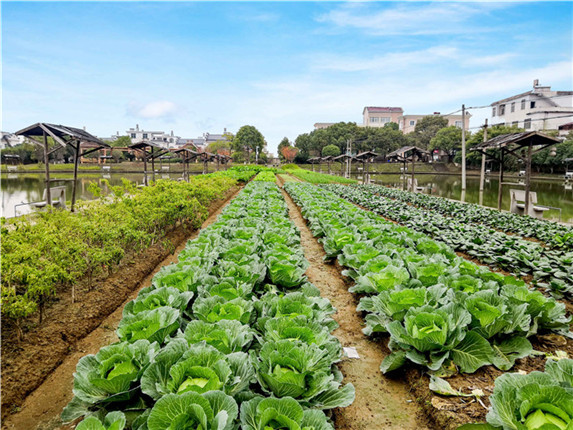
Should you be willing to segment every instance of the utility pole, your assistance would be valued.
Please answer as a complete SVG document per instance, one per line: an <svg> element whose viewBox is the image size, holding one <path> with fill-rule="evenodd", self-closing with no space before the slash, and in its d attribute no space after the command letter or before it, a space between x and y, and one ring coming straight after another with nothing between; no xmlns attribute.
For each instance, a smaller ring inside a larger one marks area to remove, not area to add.
<svg viewBox="0 0 573 430"><path fill-rule="evenodd" d="M486 154L482 152L481 168L480 173L480 177L479 200L479 204L483 206L483 196L484 190L485 174ZM488 122L487 117L485 120L483 136L483 142L487 142L487 134Z"/></svg>
<svg viewBox="0 0 573 430"><path fill-rule="evenodd" d="M465 202L466 182L466 149L465 126L465 106L466 105L462 104L462 195L461 200Z"/></svg>

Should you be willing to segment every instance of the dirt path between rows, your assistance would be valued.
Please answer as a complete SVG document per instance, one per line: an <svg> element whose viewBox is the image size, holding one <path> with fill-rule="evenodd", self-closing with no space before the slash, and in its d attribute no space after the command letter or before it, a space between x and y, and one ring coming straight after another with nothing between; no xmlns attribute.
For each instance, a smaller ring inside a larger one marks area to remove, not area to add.
<svg viewBox="0 0 573 430"><path fill-rule="evenodd" d="M66 357L60 365L53 371L37 389L27 396L22 405L19 412L7 416L2 422L2 430L43 430L70 429L74 427L63 425L59 417L62 410L72 398L73 376L78 360L85 355L97 353L100 348L118 340L115 331L122 317L122 312L126 303L134 299L142 288L149 286L153 277L161 267L177 262L177 255L185 246L188 240L195 238L201 230L195 230L179 243L174 252L158 264L152 272L142 279L126 300L114 311L101 321L98 327L74 345L72 353ZM222 199L214 203L210 209L210 215L203 223L201 228L205 228L214 222L216 218L230 200L238 194L241 188L236 187Z"/></svg>
<svg viewBox="0 0 573 430"><path fill-rule="evenodd" d="M299 209L287 193L283 191L289 210L290 217L301 233L301 243L310 266L306 273L310 281L320 289L322 296L327 297L338 311L333 317L341 326L332 333L341 341L343 347L355 347L361 359L344 358L338 365L344 376L344 382L352 382L356 389L356 399L350 407L334 410L335 427L340 430L370 430L383 429L391 430L428 429L425 418L416 404L414 395L409 392L405 381L392 379L382 375L379 369L380 364L389 351L383 345L369 340L362 332L363 320L356 310L356 297L350 292L337 266L326 264L323 259L325 253L319 242L314 238L301 214Z"/></svg>

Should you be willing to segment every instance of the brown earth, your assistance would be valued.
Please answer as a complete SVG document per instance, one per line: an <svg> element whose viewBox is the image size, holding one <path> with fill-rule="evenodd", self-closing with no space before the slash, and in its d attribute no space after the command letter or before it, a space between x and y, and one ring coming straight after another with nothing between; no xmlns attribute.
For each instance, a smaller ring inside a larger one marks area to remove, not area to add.
<svg viewBox="0 0 573 430"><path fill-rule="evenodd" d="M72 397L73 375L78 360L86 354L95 354L100 348L117 340L115 330L121 319L124 305L136 297L139 290L149 285L154 274L163 266L175 262L177 253L184 248L187 241L198 235L198 229L193 232L179 226L167 236L172 246L154 245L142 253L133 256L122 263L117 272L101 282L94 290L81 296L81 301L72 304L70 294L61 294L58 302L49 308L42 326L27 333L24 340L18 345L13 334L2 332L2 429L55 429L61 426L59 414ZM203 224L203 228L212 223L225 204L240 191L237 185L227 192L223 198L216 201L209 208L210 215Z"/></svg>
<svg viewBox="0 0 573 430"><path fill-rule="evenodd" d="M349 292L339 267L324 262L325 253L322 247L309 230L299 210L290 197L283 191L289 210L290 217L301 232L301 243L310 266L306 273L310 281L320 289L322 296L329 299L338 312L333 316L340 326L333 334L339 339L343 347L355 347L361 359L344 358L338 365L344 376L344 383L352 382L356 390L356 399L348 408L334 409L333 418L337 429L349 430L398 429L402 430L415 429L423 430L429 428L424 424L425 420L416 404L414 393L409 392L407 384L399 376L395 379L382 375L378 367L389 352L386 347L368 339L361 331L364 326L361 316L356 312L357 298Z"/></svg>

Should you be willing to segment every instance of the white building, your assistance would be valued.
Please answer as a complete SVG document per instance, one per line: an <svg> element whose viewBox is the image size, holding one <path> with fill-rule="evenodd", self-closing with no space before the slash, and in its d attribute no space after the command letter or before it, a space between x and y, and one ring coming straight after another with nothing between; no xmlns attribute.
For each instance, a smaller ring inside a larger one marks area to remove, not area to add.
<svg viewBox="0 0 573 430"><path fill-rule="evenodd" d="M398 121L399 129L403 134L407 134L415 131L415 127L418 121L423 118L432 115L416 115L404 115L399 117ZM434 112L433 116L434 115L441 116L448 121L447 126L455 126L461 129L464 123L462 115L441 115L440 112ZM471 115L468 112L465 116L465 129L468 130Z"/></svg>
<svg viewBox="0 0 573 430"><path fill-rule="evenodd" d="M125 132L127 133L133 143L141 142L143 140L147 140L152 142L157 143L165 147L175 147L180 137L174 135L173 131L169 134L162 131L147 131L139 128L139 124L136 124L136 128L131 128Z"/></svg>
<svg viewBox="0 0 573 430"><path fill-rule="evenodd" d="M7 147L11 147L24 143L25 138L23 136L19 136L9 132L3 132L2 130L1 134L0 143L0 149L3 149Z"/></svg>
<svg viewBox="0 0 573 430"><path fill-rule="evenodd" d="M529 91L491 103L492 111L492 125L503 124L507 126L517 126L531 131L554 130L558 130L560 126L569 123L573 121L573 91L552 91L550 86L540 86L538 79L533 82L533 89Z"/></svg>

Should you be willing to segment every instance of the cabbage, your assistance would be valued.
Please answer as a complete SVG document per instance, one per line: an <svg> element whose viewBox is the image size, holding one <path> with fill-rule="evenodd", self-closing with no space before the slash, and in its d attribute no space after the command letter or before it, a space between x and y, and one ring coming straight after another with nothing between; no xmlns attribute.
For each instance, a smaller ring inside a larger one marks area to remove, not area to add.
<svg viewBox="0 0 573 430"><path fill-rule="evenodd" d="M333 426L329 424L326 417L322 411L314 410L304 410L297 401L290 397L278 398L267 398L257 397L242 404L240 416L242 430L334 430Z"/></svg>
<svg viewBox="0 0 573 430"><path fill-rule="evenodd" d="M173 430L177 429L210 430L232 430L234 421L238 415L238 406L233 398L219 391L211 391L203 394L188 392L182 395L168 394L157 401L150 413L147 422L147 430Z"/></svg>
<svg viewBox="0 0 573 430"><path fill-rule="evenodd" d="M155 361L146 369L141 378L141 390L154 399L158 399L169 393L180 394L191 391L201 393L213 390L220 390L233 395L247 388L254 376L253 370L246 354L241 352L225 355L203 342L189 346L184 339L174 339L157 354Z"/></svg>

